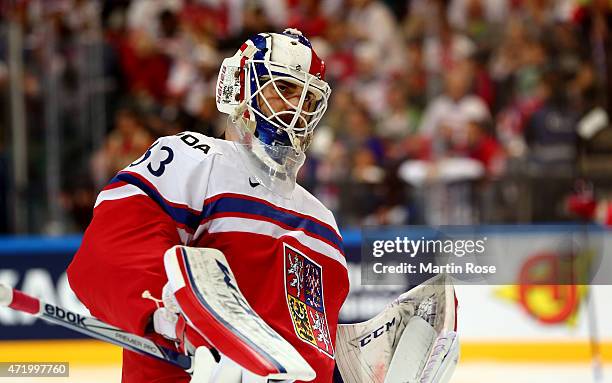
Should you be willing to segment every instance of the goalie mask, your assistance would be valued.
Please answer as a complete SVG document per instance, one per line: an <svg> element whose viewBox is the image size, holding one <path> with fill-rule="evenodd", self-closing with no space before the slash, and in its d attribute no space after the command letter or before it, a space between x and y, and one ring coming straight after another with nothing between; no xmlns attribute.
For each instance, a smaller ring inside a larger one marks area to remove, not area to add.
<svg viewBox="0 0 612 383"><path fill-rule="evenodd" d="M266 186L270 188L275 184L286 184L282 189L293 189L296 174L305 159L304 153L312 140L314 129L326 111L331 90L324 78L325 66L313 50L309 41L297 29L288 29L281 33L262 33L251 38L231 57L223 61L217 82L216 101L218 110L229 115L229 133L235 141L246 146L251 157L259 162L255 176Z"/></svg>

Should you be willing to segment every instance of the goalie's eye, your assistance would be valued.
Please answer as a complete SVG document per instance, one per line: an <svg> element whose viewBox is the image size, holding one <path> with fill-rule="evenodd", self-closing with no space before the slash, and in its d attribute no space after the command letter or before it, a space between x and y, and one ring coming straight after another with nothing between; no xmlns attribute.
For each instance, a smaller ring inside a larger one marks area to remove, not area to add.
<svg viewBox="0 0 612 383"><path fill-rule="evenodd" d="M277 81L276 83L276 87L278 90L284 97L289 98L296 94L297 86L283 81Z"/></svg>
<svg viewBox="0 0 612 383"><path fill-rule="evenodd" d="M276 86L280 94L284 97L288 99L295 98L300 98L303 91L303 87L292 83L280 80L276 82ZM304 101L304 105L303 109L307 111L311 109L313 104L317 100L313 92L308 91L305 96Z"/></svg>
<svg viewBox="0 0 612 383"><path fill-rule="evenodd" d="M313 93L309 91L306 95L305 98L304 102L309 104L310 103L316 101L316 99Z"/></svg>

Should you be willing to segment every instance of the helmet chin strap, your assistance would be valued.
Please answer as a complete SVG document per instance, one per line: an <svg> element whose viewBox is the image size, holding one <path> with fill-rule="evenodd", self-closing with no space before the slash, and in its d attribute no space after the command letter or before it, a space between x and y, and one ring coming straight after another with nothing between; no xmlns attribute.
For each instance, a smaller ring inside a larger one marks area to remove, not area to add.
<svg viewBox="0 0 612 383"><path fill-rule="evenodd" d="M230 116L232 122L234 123L238 123L239 119L244 119L243 115L245 111L247 111L248 107L247 106L247 100L244 100L236 107L234 111Z"/></svg>

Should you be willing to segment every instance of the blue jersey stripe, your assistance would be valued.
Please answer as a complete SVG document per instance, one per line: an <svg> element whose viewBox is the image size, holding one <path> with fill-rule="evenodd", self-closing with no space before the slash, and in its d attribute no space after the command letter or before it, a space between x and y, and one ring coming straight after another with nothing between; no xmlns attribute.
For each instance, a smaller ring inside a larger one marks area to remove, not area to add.
<svg viewBox="0 0 612 383"><path fill-rule="evenodd" d="M184 207L174 206L161 195L158 190L134 175L126 172L121 172L112 179L109 184L121 181L126 182L139 188L153 200L175 221L195 231L206 217L219 213L245 213L266 218L278 222L295 229L302 229L326 240L343 253L342 241L337 233L331 228L311 219L293 214L287 211L277 209L265 203L249 199L236 197L222 197L205 205L203 211L199 213Z"/></svg>
<svg viewBox="0 0 612 383"><path fill-rule="evenodd" d="M222 197L204 206L204 215L208 216L219 213L245 213L257 215L279 222L296 229L303 229L320 237L333 244L336 248L342 252L342 241L334 230L320 223L301 216L294 215L289 212L276 209L271 206L264 203L248 199L233 197Z"/></svg>
<svg viewBox="0 0 612 383"><path fill-rule="evenodd" d="M201 214L197 214L184 207L173 206L154 188L150 186L134 175L127 173L119 173L110 183L116 182L117 180L126 182L137 187L147 194L154 201L175 221L186 226L194 231L198 228L202 219Z"/></svg>

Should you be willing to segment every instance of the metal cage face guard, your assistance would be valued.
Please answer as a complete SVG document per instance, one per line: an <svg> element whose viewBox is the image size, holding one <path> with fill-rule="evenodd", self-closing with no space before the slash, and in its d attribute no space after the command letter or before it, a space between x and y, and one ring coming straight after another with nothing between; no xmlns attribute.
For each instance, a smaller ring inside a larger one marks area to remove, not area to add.
<svg viewBox="0 0 612 383"><path fill-rule="evenodd" d="M263 142L270 145L285 145L292 146L297 152L304 152L310 144L315 128L325 113L331 91L327 83L313 75L286 64L261 60L247 60L245 64L245 78L251 79L245 85L245 99L248 112L254 117L257 123L257 136ZM302 87L297 105L286 98L278 88L278 81L286 82ZM282 110L275 110L263 93L263 89L273 86L275 93L283 102L286 107ZM314 107L310 110L303 110L309 92L315 99ZM260 99L270 112L270 116L265 114L260 103Z"/></svg>

